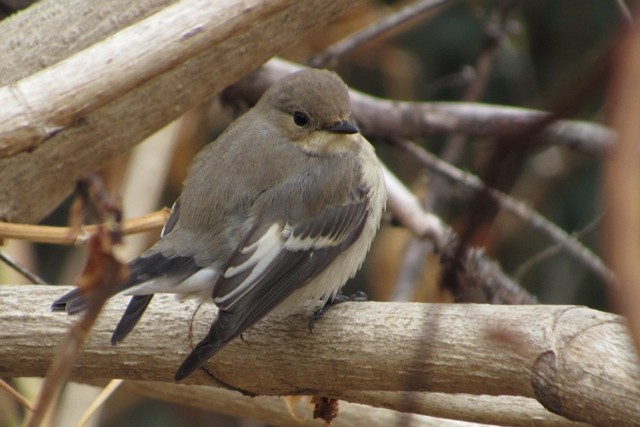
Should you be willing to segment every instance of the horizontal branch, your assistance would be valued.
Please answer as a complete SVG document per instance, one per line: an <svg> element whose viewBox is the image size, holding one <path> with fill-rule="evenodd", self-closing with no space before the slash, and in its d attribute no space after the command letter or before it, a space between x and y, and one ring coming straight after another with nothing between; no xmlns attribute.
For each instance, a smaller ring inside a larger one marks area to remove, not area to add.
<svg viewBox="0 0 640 427"><path fill-rule="evenodd" d="M547 112L517 107L467 102L418 102L398 101L378 98L352 89L350 93L354 114L364 134L384 138L405 138L409 139L436 134L454 133L492 137L505 137L516 134L547 116ZM537 138L544 144L561 145L590 154L601 154L610 147L615 138L615 133L606 126L591 122L572 120L557 120L541 131ZM287 74L299 69L299 65L279 59L273 59L257 71L235 85L233 91L254 102L271 84Z"/></svg>
<svg viewBox="0 0 640 427"><path fill-rule="evenodd" d="M260 323L232 342L199 371L187 379L188 384L217 385L217 379L236 388L260 395L327 395L365 391L408 391L520 396L537 399L543 406L572 420L604 425L623 425L638 416L635 410L640 404L640 369L623 319L614 315L574 306L535 306L450 305L407 303L347 303L331 310L317 323L313 335L308 332L305 319L298 316ZM178 302L171 296L157 295L147 313L131 336L116 348L108 345L111 332L126 304L126 298L116 297L106 306L87 343L71 376L80 379L116 378L168 382L183 359L208 330L216 309L209 303L197 309L194 301ZM55 349L72 321L65 314L49 312L51 301L68 289L36 286L1 286L0 291L0 321L4 327L0 330L0 376L44 376Z"/></svg>

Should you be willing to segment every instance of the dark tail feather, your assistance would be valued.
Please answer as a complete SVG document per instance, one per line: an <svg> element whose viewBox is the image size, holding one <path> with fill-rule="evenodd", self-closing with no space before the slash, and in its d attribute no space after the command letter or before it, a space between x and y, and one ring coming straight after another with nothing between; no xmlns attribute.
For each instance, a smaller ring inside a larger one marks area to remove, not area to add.
<svg viewBox="0 0 640 427"><path fill-rule="evenodd" d="M183 362L177 371L174 377L174 381L178 382L184 379L202 366L216 353L224 347L227 343L240 334L243 330L231 329L233 330L225 329L224 325L229 323L229 318L236 317L232 314L224 311L219 311L218 317L214 322L207 336L200 342Z"/></svg>
<svg viewBox="0 0 640 427"><path fill-rule="evenodd" d="M52 311L65 311L69 314L74 314L80 312L86 308L86 302L79 292L77 288L75 288L61 297L54 301L51 307Z"/></svg>
<svg viewBox="0 0 640 427"><path fill-rule="evenodd" d="M114 345L122 341L131 331L139 321L153 297L153 293L149 295L137 295L132 297L124 313L114 331L112 335L111 342Z"/></svg>

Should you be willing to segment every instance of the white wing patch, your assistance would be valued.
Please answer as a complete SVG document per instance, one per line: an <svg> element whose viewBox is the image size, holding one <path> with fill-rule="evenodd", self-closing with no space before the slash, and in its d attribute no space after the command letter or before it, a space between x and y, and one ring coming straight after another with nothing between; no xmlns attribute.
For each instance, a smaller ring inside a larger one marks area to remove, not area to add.
<svg viewBox="0 0 640 427"><path fill-rule="evenodd" d="M249 271L247 277L231 291L219 297L214 298L215 303L228 309L232 308L234 304L247 294L265 273L269 271L274 260L284 251L294 252L307 251L311 254L316 250L335 246L342 243L331 236L310 235L303 238L294 235L294 228L287 223L284 227L274 222L258 240L242 248L239 252L243 254L252 254L240 264L230 266L224 271L223 276L226 280Z"/></svg>
<svg viewBox="0 0 640 427"><path fill-rule="evenodd" d="M211 267L207 267L199 270L181 282L176 284L174 279L170 277L160 277L152 279L134 286L124 292L125 295L147 295L155 293L172 293L188 295L195 294L209 294L218 275L218 270Z"/></svg>
<svg viewBox="0 0 640 427"><path fill-rule="evenodd" d="M289 250L293 251L308 250L314 250L336 246L342 242L334 239L333 236L309 236L302 238L293 235L293 233L289 232L286 237L283 235L286 240L284 247ZM291 232L290 226L286 225L285 230L286 230L288 226Z"/></svg>
<svg viewBox="0 0 640 427"><path fill-rule="evenodd" d="M224 271L223 277L227 279L250 270L250 274L232 291L221 297L215 298L214 302L219 305L223 305L230 300L238 300L245 294L250 291L257 278L266 271L273 260L279 255L283 248L282 229L279 224L274 223L257 241L241 249L239 253L246 254L253 252L247 260L236 266L231 266ZM229 308L233 306L232 303Z"/></svg>

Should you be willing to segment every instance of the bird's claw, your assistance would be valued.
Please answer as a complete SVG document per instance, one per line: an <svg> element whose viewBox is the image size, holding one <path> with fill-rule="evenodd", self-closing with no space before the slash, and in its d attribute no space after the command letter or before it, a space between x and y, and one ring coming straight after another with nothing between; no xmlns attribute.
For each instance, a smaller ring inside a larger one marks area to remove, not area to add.
<svg viewBox="0 0 640 427"><path fill-rule="evenodd" d="M332 298L328 300L322 307L318 309L310 316L308 320L308 324L309 332L312 333L314 324L321 318L328 309L336 305L346 302L354 301L357 302L363 302L368 300L367 296L363 291L358 291L353 294L347 295L339 292Z"/></svg>

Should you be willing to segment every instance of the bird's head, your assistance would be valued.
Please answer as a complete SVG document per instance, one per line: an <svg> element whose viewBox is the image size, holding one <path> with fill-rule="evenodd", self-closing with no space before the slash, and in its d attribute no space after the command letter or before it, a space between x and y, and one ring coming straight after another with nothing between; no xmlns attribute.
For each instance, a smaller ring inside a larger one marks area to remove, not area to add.
<svg viewBox="0 0 640 427"><path fill-rule="evenodd" d="M314 69L305 69L285 77L271 87L262 97L259 106L268 111L270 119L276 121L278 128L288 140L299 145L301 149L311 154L332 153L359 150L359 131L352 117L348 89L338 75L330 71Z"/></svg>

